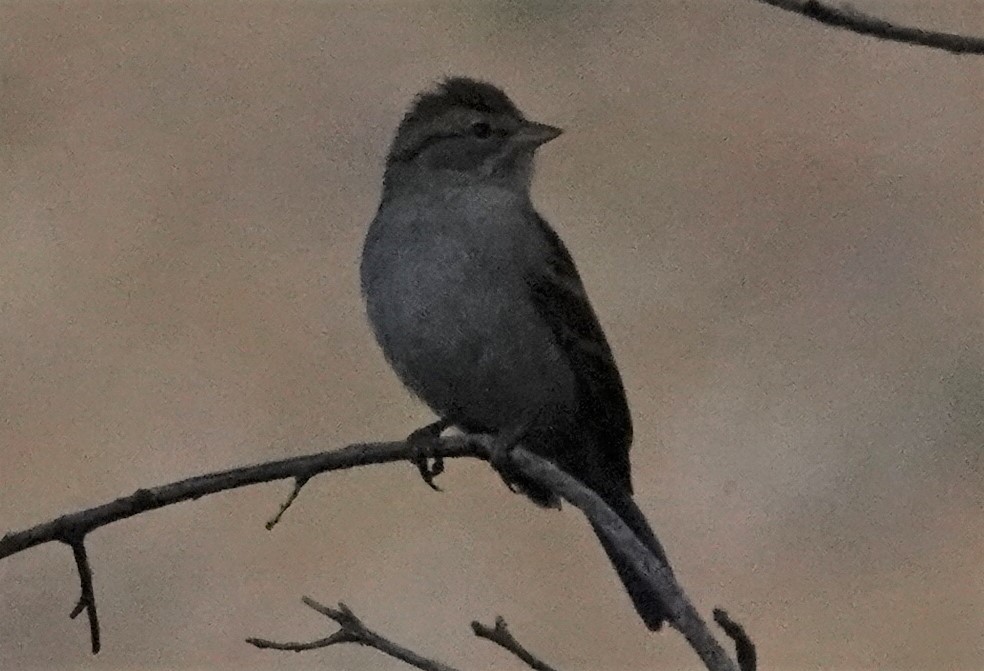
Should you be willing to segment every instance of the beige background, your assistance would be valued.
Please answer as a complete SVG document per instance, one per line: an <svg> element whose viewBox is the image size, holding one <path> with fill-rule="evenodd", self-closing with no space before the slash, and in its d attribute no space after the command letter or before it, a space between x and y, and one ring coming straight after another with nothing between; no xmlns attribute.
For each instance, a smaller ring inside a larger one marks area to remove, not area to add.
<svg viewBox="0 0 984 671"><path fill-rule="evenodd" d="M376 202L387 141L412 95L446 73L478 75L503 85L529 116L566 127L569 133L542 151L535 200L571 246L620 362L636 420L635 480L640 502L664 540L682 580L704 611L726 605L756 637L765 669L979 669L984 667L984 303L984 60L889 44L821 27L749 0L701 2L508 4L328 3L67 4L6 1L0 9L0 378L0 529L20 528L133 490L211 470L375 439L400 437L430 418L398 385L370 338L358 293L356 258ZM67 547L46 546L0 563L0 669L394 669L403 667L357 647L294 656L257 651L242 643L249 634L300 640L325 634L327 624L299 604L299 595L346 602L378 629L450 663L472 668L523 668L468 631L469 620L504 614L524 643L568 669L697 668L678 634L647 635L578 513L539 511L503 487L482 464L453 463L435 495L403 464L319 478L272 533L262 527L290 487L264 485L160 511L101 530L89 539L105 636L105 652L89 657L85 622L67 619L78 587ZM984 34L984 6L974 0L858 2L860 8L931 27Z"/></svg>

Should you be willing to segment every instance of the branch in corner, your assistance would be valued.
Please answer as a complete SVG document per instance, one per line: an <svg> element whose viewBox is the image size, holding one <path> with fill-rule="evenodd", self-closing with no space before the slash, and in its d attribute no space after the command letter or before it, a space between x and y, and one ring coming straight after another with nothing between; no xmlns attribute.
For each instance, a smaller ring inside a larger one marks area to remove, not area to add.
<svg viewBox="0 0 984 671"><path fill-rule="evenodd" d="M801 15L828 26L836 27L884 40L939 49L956 54L984 54L984 38L933 31L907 26L900 25L866 14L846 5L840 8L815 0L757 0L771 6Z"/></svg>

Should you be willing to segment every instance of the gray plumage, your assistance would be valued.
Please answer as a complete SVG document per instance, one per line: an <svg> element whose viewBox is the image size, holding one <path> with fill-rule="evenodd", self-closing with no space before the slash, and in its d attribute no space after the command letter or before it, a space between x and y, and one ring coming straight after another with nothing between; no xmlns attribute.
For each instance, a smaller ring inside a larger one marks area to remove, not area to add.
<svg viewBox="0 0 984 671"><path fill-rule="evenodd" d="M566 247L531 204L530 187L535 149L560 134L560 129L528 121L507 96L492 84L458 77L420 96L401 122L387 160L381 204L366 238L361 265L362 287L372 328L386 357L404 383L442 418L468 432L510 435L521 428L523 446L552 461L601 495L643 542L665 562L665 555L643 515L633 501L629 459L632 425L622 383L609 346ZM646 625L657 630L667 615L657 596L623 563L600 532L599 537ZM538 505L555 505L554 495L528 481L517 484Z"/></svg>

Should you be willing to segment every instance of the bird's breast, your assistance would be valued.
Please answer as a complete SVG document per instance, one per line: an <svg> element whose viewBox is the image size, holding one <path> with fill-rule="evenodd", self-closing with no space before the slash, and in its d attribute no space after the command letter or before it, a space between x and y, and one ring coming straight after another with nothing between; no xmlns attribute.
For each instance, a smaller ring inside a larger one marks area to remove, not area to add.
<svg viewBox="0 0 984 671"><path fill-rule="evenodd" d="M531 407L574 403L574 377L551 332L537 312L527 285L528 256L535 247L514 232L523 224L518 211L447 202L443 208L408 206L402 210L382 210L370 229L362 261L363 286L370 320L382 350L403 381L439 414L492 429L504 426Z"/></svg>

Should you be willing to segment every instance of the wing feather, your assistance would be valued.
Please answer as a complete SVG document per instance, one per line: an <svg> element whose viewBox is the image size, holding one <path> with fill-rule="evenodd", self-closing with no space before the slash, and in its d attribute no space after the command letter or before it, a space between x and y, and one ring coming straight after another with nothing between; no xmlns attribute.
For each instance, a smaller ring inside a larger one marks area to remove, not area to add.
<svg viewBox="0 0 984 671"><path fill-rule="evenodd" d="M605 474L594 474L631 493L630 469L628 455L632 437L632 424L621 377L603 330L592 307L572 258L560 238L540 216L535 219L550 243L550 255L543 271L529 276L527 282L539 314L552 331L561 350L569 361L578 385L578 428L589 433L593 444L603 448L603 465Z"/></svg>

